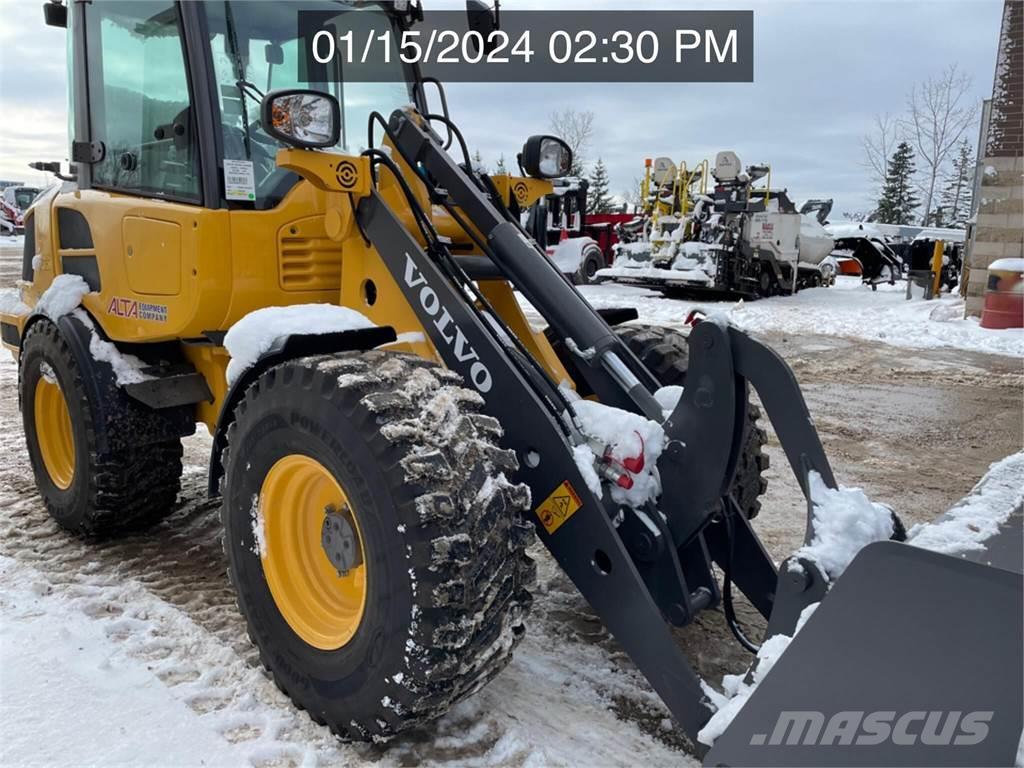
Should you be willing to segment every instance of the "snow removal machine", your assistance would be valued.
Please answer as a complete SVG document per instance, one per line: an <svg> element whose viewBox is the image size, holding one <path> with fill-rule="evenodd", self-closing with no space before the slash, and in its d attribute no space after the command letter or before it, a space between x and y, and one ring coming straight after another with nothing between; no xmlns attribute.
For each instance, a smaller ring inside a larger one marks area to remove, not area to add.
<svg viewBox="0 0 1024 768"><path fill-rule="evenodd" d="M28 209L20 300L0 313L2 342L19 360L19 399L32 468L46 510L68 531L96 539L173 518L182 472L182 439L201 421L213 436L208 492L220 498L229 576L261 662L295 705L345 739L378 740L430 723L499 674L527 630L535 570L527 551L536 536L565 571L709 765L1010 765L1021 731L1021 574L989 549L980 563L903 544L891 512L869 504L862 517L838 516L847 550L864 529L873 535L839 577L832 560L815 556L837 527L824 500L839 490L793 373L772 349L714 317L698 323L686 338L667 330L628 324L635 310L594 311L508 210L518 184L544 195L572 163L567 145L555 136L532 136L522 149L523 178L491 177L476 170L443 98L431 109L419 70L390 55L391 81L360 79L357 65L325 64L300 76L297 11L322 11L332 31L391 29L391 41L422 18L416 2L47 2L45 21L69 31L72 170ZM755 668L760 683L727 728L720 721L731 707L696 672L672 631L721 606L736 635L754 649L732 610L736 589L767 619L763 650L800 631L772 668ZM763 434L748 389L755 388L808 502L805 547L776 566L751 525L764 484ZM467 21L488 40L497 18L471 0ZM523 294L548 324L541 332L526 321L514 292ZM700 735L716 715L721 733ZM757 216L743 192L741 216Z"/></svg>
<svg viewBox="0 0 1024 768"><path fill-rule="evenodd" d="M832 249L832 240L815 216L799 213L784 189L772 189L770 165L748 166L745 172L735 152L719 151L710 172L715 184L709 194L707 187L707 161L689 173L684 163L678 169L667 157L656 160L653 173L645 174L642 199L651 201L633 225L622 225L614 266L599 273L598 278L665 290L725 292L755 299L827 284L832 276L829 266L822 264ZM657 193L647 193L649 176L654 182L648 186ZM659 210L659 206L671 206L671 210Z"/></svg>

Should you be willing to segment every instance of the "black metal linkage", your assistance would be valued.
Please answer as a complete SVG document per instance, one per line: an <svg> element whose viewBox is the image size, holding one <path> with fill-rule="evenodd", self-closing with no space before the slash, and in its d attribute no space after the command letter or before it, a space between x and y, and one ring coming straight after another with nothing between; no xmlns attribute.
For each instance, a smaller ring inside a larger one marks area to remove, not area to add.
<svg viewBox="0 0 1024 768"><path fill-rule="evenodd" d="M556 422L479 318L375 191L358 205L359 223L385 262L446 364L463 375L484 397L484 412L499 419L505 431L504 444L518 451L521 469L516 479L529 484L536 505L567 482L582 505L552 533L537 524L537 534L695 743L697 733L710 716L699 678L676 643L657 603L652 597L617 532L604 502L589 491Z"/></svg>

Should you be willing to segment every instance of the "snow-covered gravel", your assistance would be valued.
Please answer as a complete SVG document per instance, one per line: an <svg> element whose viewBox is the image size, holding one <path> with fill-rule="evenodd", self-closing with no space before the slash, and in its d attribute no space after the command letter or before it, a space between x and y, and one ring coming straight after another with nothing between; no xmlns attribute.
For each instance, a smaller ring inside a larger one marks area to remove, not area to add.
<svg viewBox="0 0 1024 768"><path fill-rule="evenodd" d="M0 764L7 766L108 765L239 765L247 763L247 750L222 738L210 721L201 718L162 681L152 666L129 657L114 636L114 621L97 622L82 613L75 597L54 590L42 574L0 555L3 619L0 630Z"/></svg>
<svg viewBox="0 0 1024 768"><path fill-rule="evenodd" d="M963 301L956 295L926 301L917 294L910 300L905 300L905 283L879 286L877 292L861 284L860 278L840 276L833 287L808 289L791 296L781 296L753 301L711 301L695 299L669 299L656 291L623 285L605 284L581 287L581 292L595 308L637 306L642 322L681 327L692 308L724 312L737 327L752 332L775 332L837 336L869 340L906 348L928 348L947 347L1024 358L1024 329L993 330L981 328L976 318L965 319Z"/></svg>
<svg viewBox="0 0 1024 768"><path fill-rule="evenodd" d="M0 469L0 766L252 766L256 768L312 768L316 766L496 766L601 765L696 766L697 762L674 746L679 743L667 711L597 621L581 612L580 595L548 556L537 551L540 571L528 632L511 665L481 691L458 706L428 730L395 739L385 745L344 744L293 706L264 674L249 640L226 576L217 503L206 501L205 487L210 438L202 432L187 439L181 508L153 530L100 543L81 541L61 531L47 515L35 489L16 406L17 366L8 354L0 352L0 450L7 459ZM654 724L661 738L652 735L639 721Z"/></svg>
<svg viewBox="0 0 1024 768"><path fill-rule="evenodd" d="M225 577L216 507L203 500L208 437L189 438L186 453L199 457L186 467L182 507L167 522L144 534L98 545L81 542L60 532L46 516L34 488L16 407L16 366L8 355L0 354L1 449L8 458L0 474L0 765L80 765L84 764L305 766L374 764L387 768L400 765L519 766L574 765L696 765L695 761L673 747L679 743L665 709L585 607L575 589L544 554L534 611L526 637L508 669L476 695L454 709L430 731L397 739L385 746L345 745L293 707L261 673ZM950 347L1024 357L1024 338L1016 332L984 331L974 322L933 318L956 309L956 299L905 302L899 289L877 291L842 283L838 286L755 303L671 301L649 291L617 286L587 286L582 291L597 306L638 306L643 320L680 326L692 306L725 311L733 322L745 327L866 338L902 347ZM965 518L943 541L956 540L973 530L980 512L1020 496L1024 454L1001 461L1000 481L988 476L962 505ZM723 643L726 635L707 635L711 614L689 631ZM768 530L781 509L766 509L757 523ZM850 467L872 460L840 456ZM724 667L703 676L718 681ZM706 653L716 658L726 652L716 647ZM928 539L914 528L915 544ZM778 651L769 643L764 655Z"/></svg>

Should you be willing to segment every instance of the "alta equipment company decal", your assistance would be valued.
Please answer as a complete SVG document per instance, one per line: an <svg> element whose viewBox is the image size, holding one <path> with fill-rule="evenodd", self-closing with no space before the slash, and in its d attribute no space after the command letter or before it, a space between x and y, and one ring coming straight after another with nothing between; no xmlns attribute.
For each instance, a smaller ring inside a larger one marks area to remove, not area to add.
<svg viewBox="0 0 1024 768"><path fill-rule="evenodd" d="M118 317L160 322L166 322L168 310L166 305L155 304L118 297L112 297L108 305L107 313Z"/></svg>

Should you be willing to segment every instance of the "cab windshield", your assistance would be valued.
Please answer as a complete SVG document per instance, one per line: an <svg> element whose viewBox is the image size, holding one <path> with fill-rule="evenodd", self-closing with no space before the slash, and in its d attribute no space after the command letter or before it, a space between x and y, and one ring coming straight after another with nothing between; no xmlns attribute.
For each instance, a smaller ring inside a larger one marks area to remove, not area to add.
<svg viewBox="0 0 1024 768"><path fill-rule="evenodd" d="M252 163L255 189L252 200L258 210L275 206L299 179L295 174L275 167L275 156L282 144L262 130L259 119L260 93L286 88L309 88L333 94L342 106L341 138L336 150L354 154L366 149L368 117L375 110L387 117L393 110L413 102L411 75L394 48L387 64L382 56L372 63L327 64L317 74L323 82L300 81L300 62L304 55L304 40L297 38L297 10L336 12L327 26L335 35L353 31L357 40L372 28L379 28L387 15L380 5L361 2L317 2L287 3L229 0L206 4L216 89L221 118L222 158ZM361 69L394 68L390 82L357 82Z"/></svg>

